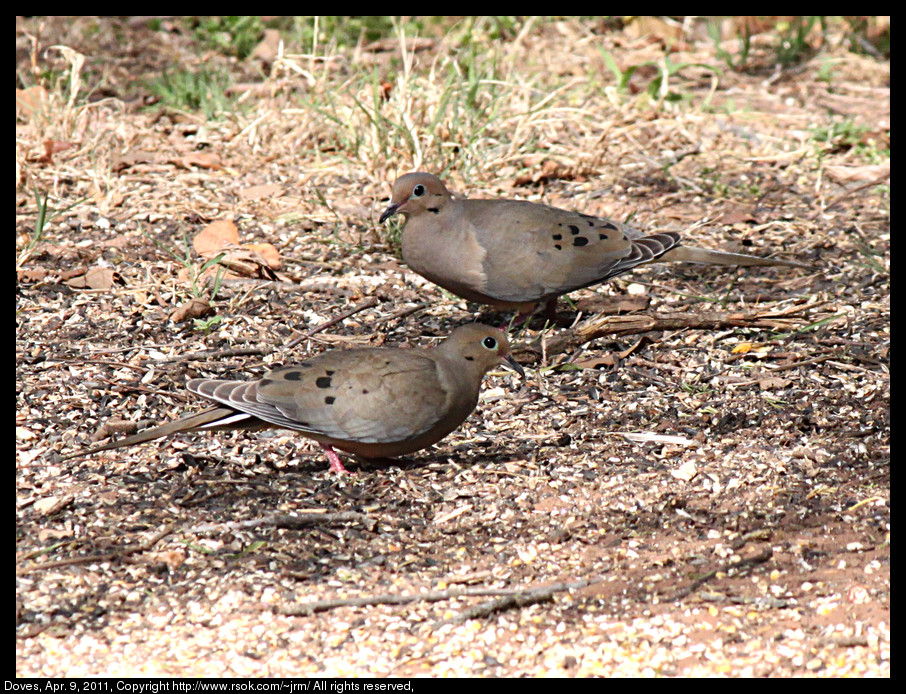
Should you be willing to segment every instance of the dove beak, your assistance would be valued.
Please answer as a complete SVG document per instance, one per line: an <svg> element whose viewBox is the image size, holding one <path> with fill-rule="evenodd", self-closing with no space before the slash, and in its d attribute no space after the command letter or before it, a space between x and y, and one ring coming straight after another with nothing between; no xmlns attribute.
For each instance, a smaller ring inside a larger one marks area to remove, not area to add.
<svg viewBox="0 0 906 694"><path fill-rule="evenodd" d="M502 362L503 362L510 367L515 371L525 380L525 373L523 367L509 354L502 358Z"/></svg>
<svg viewBox="0 0 906 694"><path fill-rule="evenodd" d="M395 215L398 211L402 203L391 203L385 210L381 215L379 219L379 223L383 223L387 219Z"/></svg>

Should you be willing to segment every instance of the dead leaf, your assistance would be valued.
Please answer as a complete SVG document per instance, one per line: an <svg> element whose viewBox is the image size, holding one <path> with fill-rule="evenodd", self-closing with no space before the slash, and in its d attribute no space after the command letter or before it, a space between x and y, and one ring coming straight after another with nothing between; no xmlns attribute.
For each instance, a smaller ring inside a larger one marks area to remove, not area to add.
<svg viewBox="0 0 906 694"><path fill-rule="evenodd" d="M195 167L214 170L220 170L222 166L219 156L212 152L191 152L169 161L172 163L183 168L188 169Z"/></svg>
<svg viewBox="0 0 906 694"><path fill-rule="evenodd" d="M594 357L580 360L569 363L584 369L596 369L604 366L611 367L617 362L612 354L605 354Z"/></svg>
<svg viewBox="0 0 906 694"><path fill-rule="evenodd" d="M743 207L736 207L727 211L720 216L717 221L718 223L732 226L733 225L744 223L759 223L760 219Z"/></svg>
<svg viewBox="0 0 906 694"><path fill-rule="evenodd" d="M242 248L260 256L265 262L268 267L274 270L279 270L281 266L281 262L279 252L271 243L255 243L253 244L244 244Z"/></svg>
<svg viewBox="0 0 906 694"><path fill-rule="evenodd" d="M23 441L32 440L38 437L34 432L29 430L24 427L16 426L16 438Z"/></svg>
<svg viewBox="0 0 906 694"><path fill-rule="evenodd" d="M400 48L400 41L396 38L389 37L375 40L362 47L362 50L368 52L399 52ZM415 52L427 49L433 47L434 43L433 39L418 37L407 37L405 41L405 47L407 52Z"/></svg>
<svg viewBox="0 0 906 694"><path fill-rule="evenodd" d="M42 157L38 158L37 162L46 163L52 163L53 159L53 154L61 152L73 146L72 142L48 139L43 142L45 153Z"/></svg>
<svg viewBox="0 0 906 694"><path fill-rule="evenodd" d="M518 176L514 179L513 187L518 187L531 184L534 185L545 183L552 180L563 180L584 181L588 179L582 174L577 172L574 167L549 158L542 161L540 169L523 175Z"/></svg>
<svg viewBox="0 0 906 694"><path fill-rule="evenodd" d="M825 173L831 178L841 183L867 183L876 180L882 179L890 176L890 161L883 164L875 165L851 166L842 166L826 165L824 168Z"/></svg>
<svg viewBox="0 0 906 694"><path fill-rule="evenodd" d="M264 37L254 49L251 55L251 58L259 60L269 64L274 62L278 55L281 38L280 31L276 29L264 29Z"/></svg>
<svg viewBox="0 0 906 694"><path fill-rule="evenodd" d="M90 438L93 443L109 437L113 434L122 434L129 435L135 433L138 429L138 425L135 421L112 418L105 421L95 432Z"/></svg>
<svg viewBox="0 0 906 694"><path fill-rule="evenodd" d="M239 231L233 222L229 220L215 220L197 234L193 240L193 248L201 257L211 257L222 251L226 247L239 245Z"/></svg>
<svg viewBox="0 0 906 694"><path fill-rule="evenodd" d="M279 197L283 194L283 188L278 184L264 184L253 186L244 189L239 192L240 197L246 200L254 200L266 198Z"/></svg>
<svg viewBox="0 0 906 694"><path fill-rule="evenodd" d="M51 543L61 539L72 537L72 530L68 529L43 528L38 531L37 537L41 543Z"/></svg>
<svg viewBox="0 0 906 694"><path fill-rule="evenodd" d="M649 442L677 445L692 446L701 442L681 436L660 434L649 432L619 432L619 435L629 441L643 443L651 443Z"/></svg>
<svg viewBox="0 0 906 694"><path fill-rule="evenodd" d="M740 342L731 351L732 354L752 354L753 356L764 357L774 349L772 345L749 342Z"/></svg>
<svg viewBox="0 0 906 694"><path fill-rule="evenodd" d="M198 297L194 297L181 305L171 313L170 318L173 322L182 322L194 319L203 318L215 312L214 309L207 300Z"/></svg>
<svg viewBox="0 0 906 694"><path fill-rule="evenodd" d="M16 100L17 114L27 118L30 118L36 114L42 114L45 108L47 99L47 94L43 87L37 85L26 89L16 89Z"/></svg>
<svg viewBox="0 0 906 694"><path fill-rule="evenodd" d="M637 342L627 349L614 355L612 353L573 362L569 362L582 368L591 369L598 368L602 366L613 366L619 360L623 360L632 354L637 349L651 340L646 336L642 336Z"/></svg>
<svg viewBox="0 0 906 694"><path fill-rule="evenodd" d="M655 16L636 16L631 19L624 28L625 33L629 36L637 38L647 35L651 35L658 38L666 44L672 44L683 37L683 25L673 20L667 21Z"/></svg>
<svg viewBox="0 0 906 694"><path fill-rule="evenodd" d="M134 167L138 164L157 164L159 160L157 153L137 150L114 158L111 164L111 169L115 172L119 172L125 169Z"/></svg>
<svg viewBox="0 0 906 694"><path fill-rule="evenodd" d="M75 276L65 281L67 285L74 288L89 289L109 289L113 287L116 276L115 270L111 268L97 267L89 268L89 269L82 274Z"/></svg>
<svg viewBox="0 0 906 694"><path fill-rule="evenodd" d="M17 271L17 281L27 283L42 281L49 274L47 270L43 268L35 268L31 269L21 269Z"/></svg>
<svg viewBox="0 0 906 694"><path fill-rule="evenodd" d="M220 265L236 273L240 276L273 280L278 279L271 264L273 260L279 268L279 256L275 248L267 244L257 244L262 247L270 246L272 250L266 253L272 258L269 260L246 246L229 250L220 261Z"/></svg>
<svg viewBox="0 0 906 694"><path fill-rule="evenodd" d="M694 462L688 461L680 466L679 468L670 472L673 477L682 481L689 482L697 476L698 472Z"/></svg>
<svg viewBox="0 0 906 694"><path fill-rule="evenodd" d="M106 248L114 248L120 250L122 250L127 247L130 242L130 238L128 236L120 234L115 237L101 241L100 245Z"/></svg>
<svg viewBox="0 0 906 694"><path fill-rule="evenodd" d="M762 391L769 390L777 390L785 388L791 384L791 380L777 377L769 377L759 381L759 386Z"/></svg>
<svg viewBox="0 0 906 694"><path fill-rule="evenodd" d="M34 503L33 508L39 515L48 516L62 509L73 501L75 495L69 494L58 497L52 496L39 499Z"/></svg>

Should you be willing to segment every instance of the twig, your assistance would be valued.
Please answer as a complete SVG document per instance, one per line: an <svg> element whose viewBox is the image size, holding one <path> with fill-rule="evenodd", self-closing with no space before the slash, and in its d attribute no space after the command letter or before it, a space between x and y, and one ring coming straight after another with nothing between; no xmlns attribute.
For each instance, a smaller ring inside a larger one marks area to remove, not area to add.
<svg viewBox="0 0 906 694"><path fill-rule="evenodd" d="M694 314L682 313L666 313L619 315L604 315L594 316L570 329L548 338L544 346L548 355L560 354L574 350L584 343L609 335L625 335L666 330L699 329L713 330L731 327L750 327L776 329L781 328L787 329L793 324L795 312L815 308L813 304L775 311L707 312ZM525 345L515 348L517 359L523 360L527 358L536 360L541 357L543 348L533 345Z"/></svg>
<svg viewBox="0 0 906 694"><path fill-rule="evenodd" d="M755 565L768 561L773 555L773 548L769 545L757 554L753 556L736 563L727 563L711 571L695 580L691 584L676 592L669 600L674 601L684 598L698 589L713 578L720 572L726 572L730 570L740 570L750 568Z"/></svg>
<svg viewBox="0 0 906 694"><path fill-rule="evenodd" d="M112 552L78 557L41 563L17 570L17 575L24 575L67 566L80 564L113 561L140 552L146 551L172 532L177 525L172 523L167 525L156 534L144 541L133 545L128 545Z"/></svg>
<svg viewBox="0 0 906 694"><path fill-rule="evenodd" d="M885 180L891 176L889 170L887 173L869 182L851 189L838 196L829 204L823 208L813 213L809 218L813 220L847 198L860 191L880 184Z"/></svg>
<svg viewBox="0 0 906 694"><path fill-rule="evenodd" d="M192 527L184 530L185 533L198 533L214 531L235 530L243 530L261 527L270 527L288 529L299 529L316 525L333 523L360 522L371 530L376 525L376 521L367 515L356 512L348 511L333 513L309 513L301 515L275 514L261 518L248 520L222 523L210 523Z"/></svg>
<svg viewBox="0 0 906 694"><path fill-rule="evenodd" d="M257 355L264 356L274 351L272 347L239 347L227 348L220 350L207 350L188 353L162 359L154 360L152 364L158 364L187 361L218 359L226 357L253 355Z"/></svg>
<svg viewBox="0 0 906 694"><path fill-rule="evenodd" d="M363 310L379 305L378 298L372 297L324 322L304 333L290 340L284 348L291 348L300 342L311 337L316 334Z"/></svg>
<svg viewBox="0 0 906 694"><path fill-rule="evenodd" d="M511 593L511 594L470 607L449 618L434 623L434 629L449 623L458 623L487 616L514 607L522 607L551 600L556 593L582 588L604 579L585 579L573 582L565 582Z"/></svg>
<svg viewBox="0 0 906 694"><path fill-rule="evenodd" d="M407 604L417 602L437 602L462 597L487 596L498 596L499 600L491 601L496 607L481 607L491 603L483 603L474 609L482 608L486 614L512 606L530 604L548 599L555 593L581 588L603 579L594 578L525 589L500 589L481 587L448 589L415 594L384 594L346 598L334 598L287 606L279 608L280 614L291 616L302 616L346 606L362 606L386 604ZM459 621L457 616L448 621Z"/></svg>

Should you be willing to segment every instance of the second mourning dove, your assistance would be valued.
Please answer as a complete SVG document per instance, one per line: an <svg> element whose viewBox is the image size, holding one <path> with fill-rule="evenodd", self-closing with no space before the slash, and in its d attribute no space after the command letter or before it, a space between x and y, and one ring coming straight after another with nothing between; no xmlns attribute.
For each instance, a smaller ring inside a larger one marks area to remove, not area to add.
<svg viewBox="0 0 906 694"><path fill-rule="evenodd" d="M678 232L666 232L646 235L622 223L528 201L454 198L440 179L430 173L418 172L401 176L394 182L390 204L380 217L380 223L399 213L406 218L402 233L402 257L411 269L434 283L467 300L528 313L539 303L549 301L569 292L605 281L646 262L686 261L711 264L747 266L782 265L809 267L795 262L682 246Z"/></svg>
<svg viewBox="0 0 906 694"><path fill-rule="evenodd" d="M331 472L346 472L334 447L364 458L396 457L427 448L457 428L476 407L482 378L497 364L508 364L524 377L523 368L511 357L508 339L501 330L477 323L458 327L447 339L431 349L367 348L329 351L294 366L278 368L253 381L193 379L187 383L188 390L218 404L206 411L67 457L71 458L140 443L181 432L282 428L294 430L318 442L328 457Z"/></svg>

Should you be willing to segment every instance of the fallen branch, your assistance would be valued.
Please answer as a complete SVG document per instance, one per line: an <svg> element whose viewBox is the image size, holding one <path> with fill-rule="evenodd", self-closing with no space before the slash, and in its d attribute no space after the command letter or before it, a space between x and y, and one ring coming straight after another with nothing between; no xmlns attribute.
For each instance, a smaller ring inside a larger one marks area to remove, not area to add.
<svg viewBox="0 0 906 694"><path fill-rule="evenodd" d="M153 365L187 361L209 361L216 360L238 356L265 356L274 351L274 348L267 346L259 347L233 347L217 350L205 350L187 353L161 359L153 360Z"/></svg>
<svg viewBox="0 0 906 694"><path fill-rule="evenodd" d="M376 523L374 519L362 513L348 511L333 513L305 513L301 515L274 514L260 518L241 521L218 523L209 523L185 529L184 533L198 533L216 531L224 531L245 530L254 528L267 527L286 529L299 529L319 525L334 523L360 522L371 530Z"/></svg>
<svg viewBox="0 0 906 694"><path fill-rule="evenodd" d="M477 617L514 606L528 605L548 599L556 593L581 588L601 580L600 578L596 578L525 589L500 589L480 587L470 588L458 588L413 594L384 594L345 598L333 598L277 608L280 614L288 616L302 616L346 606L365 606L386 604L393 605L420 602L438 602L463 597L488 596L496 596L500 599L476 606L455 617L437 623L435 627L444 623L462 621L472 618L467 613L475 612Z"/></svg>
<svg viewBox="0 0 906 694"><path fill-rule="evenodd" d="M78 564L108 562L137 553L146 551L172 532L175 528L175 524L168 524L156 534L144 541L133 545L128 545L120 549L111 552L77 557L40 563L18 570L17 575L25 575L42 571Z"/></svg>
<svg viewBox="0 0 906 694"><path fill-rule="evenodd" d="M729 562L705 574L697 579L687 586L681 589L668 599L674 601L684 598L698 589L713 578L719 573L726 573L732 570L738 573L739 571L749 569L758 564L764 563L773 557L773 548L769 545L753 556L734 563Z"/></svg>
<svg viewBox="0 0 906 694"><path fill-rule="evenodd" d="M466 609L451 617L434 623L434 629L449 623L460 623L473 619L478 619L510 608L527 606L551 600L556 593L582 588L604 579L584 579L573 582L566 582L519 591L514 591L497 599L484 602Z"/></svg>
<svg viewBox="0 0 906 694"><path fill-rule="evenodd" d="M292 339L287 343L286 348L288 349L322 331L363 310L379 305L379 299L372 297L347 310Z"/></svg>
<svg viewBox="0 0 906 694"><path fill-rule="evenodd" d="M572 328L546 338L543 345L539 344L517 345L513 351L517 360L530 363L542 358L544 352L548 356L571 352L583 344L608 335L626 335L658 331L691 329L714 330L736 327L779 329L792 329L801 324L803 312L819 305L814 303L775 311L709 312L699 313L664 313L620 315L599 315L593 316Z"/></svg>

